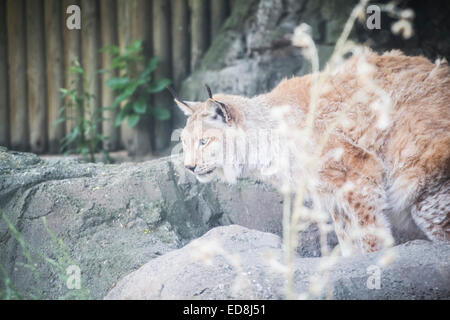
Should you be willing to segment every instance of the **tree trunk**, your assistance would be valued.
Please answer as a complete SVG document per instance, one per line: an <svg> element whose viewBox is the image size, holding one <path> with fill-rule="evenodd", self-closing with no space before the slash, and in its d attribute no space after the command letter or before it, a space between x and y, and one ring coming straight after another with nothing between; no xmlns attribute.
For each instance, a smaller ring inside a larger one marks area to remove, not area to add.
<svg viewBox="0 0 450 320"><path fill-rule="evenodd" d="M48 133L49 153L55 153L59 152L60 140L64 137L65 131L65 127L63 123L55 127L54 124L59 117L59 111L61 103L61 97L60 90L64 85L63 57L62 56L62 35L61 0L45 0L45 27L46 43L47 85L48 107Z"/></svg>
<svg viewBox="0 0 450 320"><path fill-rule="evenodd" d="M209 32L208 5L208 1L204 0L191 0L190 4L191 6L191 62L191 70L194 71L199 65L201 59L204 53L207 49L209 44Z"/></svg>
<svg viewBox="0 0 450 320"><path fill-rule="evenodd" d="M6 19L6 2L1 0L0 5L0 146L4 146L9 147L9 117L8 94L8 69L7 42Z"/></svg>
<svg viewBox="0 0 450 320"><path fill-rule="evenodd" d="M42 0L26 0L27 32L27 40L28 96L29 119L30 135L30 148L33 153L42 153L46 151L47 137L47 104L45 92L46 92L45 72L45 47L44 24L44 9Z"/></svg>
<svg viewBox="0 0 450 320"><path fill-rule="evenodd" d="M80 95L82 91L82 86L81 77L77 74L71 74L69 71L70 66L72 66L75 60L81 63L81 30L74 29L72 30L68 29L63 22L64 52L64 60L65 82L65 88L77 88ZM70 109L66 109L66 133L71 132L75 126L77 114L76 114L75 106ZM66 11L69 5L76 5L80 6L80 0L63 0L62 15L64 17L63 21L66 21L68 15ZM65 101L67 102L69 98Z"/></svg>
<svg viewBox="0 0 450 320"><path fill-rule="evenodd" d="M170 45L170 2L163 0L153 0L153 41L154 55L159 57L160 61L158 67L155 72L155 79L167 78L171 78L171 70L170 66L171 62ZM170 141L171 121L167 120L154 120L154 137L153 141L155 150L161 150L167 147ZM154 106L162 108L167 108L171 111L173 103L171 96L167 91L163 91L163 92L156 94L154 98Z"/></svg>
<svg viewBox="0 0 450 320"><path fill-rule="evenodd" d="M118 40L119 44L120 52L124 52L126 46L132 42L132 28L131 24L132 16L132 2L128 0L117 0L117 14L118 36ZM120 127L120 139L122 147L129 150L132 143L131 128L129 128L125 120Z"/></svg>
<svg viewBox="0 0 450 320"><path fill-rule="evenodd" d="M26 39L25 4L24 0L8 0L6 4L7 8L8 53L9 63L9 74L10 120L11 147L15 150L26 150L28 147L28 117L27 98L26 75Z"/></svg>
<svg viewBox="0 0 450 320"><path fill-rule="evenodd" d="M83 116L91 121L98 121L99 117L101 117L101 102L100 79L98 71L100 65L99 40L99 29L98 20L99 8L97 0L81 0L82 24L82 63L88 84L87 85L87 91L95 97L90 99L88 104L85 104L85 110L87 113ZM101 123L96 123L94 132L91 134L99 134L101 131Z"/></svg>
<svg viewBox="0 0 450 320"><path fill-rule="evenodd" d="M100 0L101 24L101 36L102 47L114 45L118 44L116 27L117 25L117 9L115 0ZM104 149L110 151L114 151L118 149L119 145L119 128L114 126L114 121L117 114L117 110L104 110L102 113L103 118L105 119L102 124L102 130L103 134L106 139L103 144ZM116 76L116 73L102 73L102 105L105 107L111 107L115 97L115 95L111 89L106 85L106 81L111 77ZM110 67L112 59L110 55L106 53L102 55L102 69L106 69Z"/></svg>

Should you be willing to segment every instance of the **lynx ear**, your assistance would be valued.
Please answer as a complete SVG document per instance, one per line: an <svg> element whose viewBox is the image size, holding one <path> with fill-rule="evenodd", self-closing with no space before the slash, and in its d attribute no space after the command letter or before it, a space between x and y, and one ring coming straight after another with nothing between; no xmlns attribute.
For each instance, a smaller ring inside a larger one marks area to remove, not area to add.
<svg viewBox="0 0 450 320"><path fill-rule="evenodd" d="M197 102L186 101L182 101L177 98L174 99L174 100L179 108L183 111L186 116L190 116L193 114L194 110L194 106L196 103Z"/></svg>
<svg viewBox="0 0 450 320"><path fill-rule="evenodd" d="M230 126L232 125L232 119L230 110L228 106L227 106L223 103L219 101L211 99L207 99L207 105L209 112L209 120L217 124L226 124Z"/></svg>
<svg viewBox="0 0 450 320"><path fill-rule="evenodd" d="M197 103L193 102L186 102L179 99L175 91L169 86L165 87L168 89L172 96L173 96L174 100L180 109L188 116L192 115L193 111L193 106Z"/></svg>

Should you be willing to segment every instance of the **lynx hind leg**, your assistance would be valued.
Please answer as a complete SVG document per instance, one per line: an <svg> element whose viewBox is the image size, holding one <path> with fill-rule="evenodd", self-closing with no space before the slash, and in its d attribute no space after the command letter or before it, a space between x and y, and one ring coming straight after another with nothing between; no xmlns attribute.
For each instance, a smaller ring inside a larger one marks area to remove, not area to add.
<svg viewBox="0 0 450 320"><path fill-rule="evenodd" d="M364 253L376 251L393 245L393 238L389 224L383 213L386 206L385 192L382 186L383 178L383 168L374 156L354 146L344 145L346 151L338 162L333 160L326 163L322 175L333 187L338 208L333 214L333 218L342 253L345 257L355 253Z"/></svg>
<svg viewBox="0 0 450 320"><path fill-rule="evenodd" d="M447 181L428 190L412 207L411 214L414 220L419 227L427 236L430 240L439 241L450 241L450 180Z"/></svg>
<svg viewBox="0 0 450 320"><path fill-rule="evenodd" d="M357 253L364 253L373 252L393 245L393 239L390 227L383 213L384 204L383 200L382 191L369 185L361 186L356 186L350 190L342 192L342 200L343 206L342 210L337 211L333 216L335 222L335 226L341 249L343 255L348 256Z"/></svg>

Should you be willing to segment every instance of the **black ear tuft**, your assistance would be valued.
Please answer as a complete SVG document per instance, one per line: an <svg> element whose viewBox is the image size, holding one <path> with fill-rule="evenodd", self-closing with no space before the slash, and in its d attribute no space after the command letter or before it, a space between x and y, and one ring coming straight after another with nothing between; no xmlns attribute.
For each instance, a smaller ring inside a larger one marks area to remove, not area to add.
<svg viewBox="0 0 450 320"><path fill-rule="evenodd" d="M210 88L206 83L205 85L208 95L209 98L212 99L212 92Z"/></svg>

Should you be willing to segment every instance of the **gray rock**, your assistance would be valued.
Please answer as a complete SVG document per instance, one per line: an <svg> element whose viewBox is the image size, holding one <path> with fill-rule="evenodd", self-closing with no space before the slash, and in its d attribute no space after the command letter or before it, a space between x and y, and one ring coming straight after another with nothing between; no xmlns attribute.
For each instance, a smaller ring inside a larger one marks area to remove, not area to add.
<svg viewBox="0 0 450 320"><path fill-rule="evenodd" d="M32 154L13 152L2 149L0 153L0 207L8 219L17 229L31 253L29 261L24 249L5 221L0 218L0 263L6 270L14 287L20 292L32 292L37 297L58 298L72 293L66 287L65 268L72 264L81 267L82 283L90 292L89 298L101 298L118 279L152 259L180 247L218 225L237 224L262 231L281 234L282 198L273 188L257 181L245 180L233 186L220 183L200 184L190 175L186 173L179 156L140 163L127 163L118 165L88 164L69 159L60 159L45 161ZM301 236L307 240L299 250L304 256L318 256L320 249L317 230L310 229ZM66 244L64 249L52 238L52 234ZM61 262L57 266L50 264L48 258ZM35 266L38 276L30 270L30 265ZM48 229L44 226L42 217L46 218Z"/></svg>
<svg viewBox="0 0 450 320"><path fill-rule="evenodd" d="M117 284L107 295L105 299L218 299L235 297L231 292L234 285L239 286L240 282L235 282L236 277L246 283L247 275L237 276L243 272L251 275L261 281L261 291L252 296L250 292L245 292L239 287L234 288L237 294L249 298L270 297L271 287L278 282L272 283L272 274L263 274L265 267L266 254L270 254L270 250L277 252L281 246L279 237L269 233L262 233L234 225L214 228L202 237L193 241L180 250L173 251L149 263L122 279ZM264 278L268 280L266 284Z"/></svg>
<svg viewBox="0 0 450 320"><path fill-rule="evenodd" d="M59 298L69 293L62 277L66 272L48 263L47 259L60 260L63 266L78 265L82 273L82 283L90 292L90 298L100 298L120 276L155 257L180 246L183 240L183 235L192 237L208 230L200 217L191 219L181 207L178 211L176 197L176 186L169 176L172 171L167 161L156 162L152 165L137 167L132 164L112 166L84 164L69 160L49 161L38 160L27 167L14 168L2 165L2 173L0 181L0 207L20 233L32 253L30 259L4 221L0 221L1 246L0 263L6 268L14 286L18 291L44 298ZM27 154L8 153L2 152L0 158L28 158ZM52 233L63 241L66 247L64 251L51 237ZM32 272L23 263L34 265L37 269L38 277ZM45 216L50 233L45 227L41 218ZM181 220L175 211L186 216ZM202 232L199 223L206 227ZM178 229L171 223L178 222Z"/></svg>
<svg viewBox="0 0 450 320"><path fill-rule="evenodd" d="M285 297L284 285L285 281L279 266L282 260L281 242L278 236L234 225L215 228L200 238L193 241L184 247L152 260L136 271L126 276L106 295L105 299L280 299ZM318 284L311 279L316 275L323 258L305 258L295 257L293 261L294 268L293 287L297 297L306 297L302 294L309 292L309 298L353 299L450 299L450 244L434 244L428 241L418 240L391 249L364 255L359 255L348 258L337 258L325 274L329 279L322 294L314 295L314 287ZM389 253L393 257L391 262L383 266L376 266ZM380 276L379 288L375 277L378 271Z"/></svg>
<svg viewBox="0 0 450 320"><path fill-rule="evenodd" d="M58 298L72 293L65 286L65 269L61 265L75 264L81 267L83 285L89 289L91 298L101 298L117 280L152 259L180 247L214 227L233 223L262 231L281 234L281 197L271 188L258 182L246 180L235 186L216 183L205 185L198 184L191 176L186 176L179 159L171 163L166 159L138 164L109 165L80 163L74 160L60 159L44 161L31 154L9 152L0 147L0 207L19 232L15 235L5 221L0 220L0 278L9 277L13 286L20 292L46 298ZM325 0L250 0L235 2L233 11L201 62L201 67L184 82L179 97L188 100L206 99L206 93L203 84L208 83L213 91L251 96L269 91L283 78L310 72L309 64L303 60L300 50L289 45L289 35L300 22L310 23L316 41L322 66L330 54L335 40L352 4L356 4L357 0L346 0L344 5L337 6ZM399 48L410 54L424 54L433 60L439 55L449 58L448 25L441 23L430 25L429 21L445 21L449 14L447 6L430 6L426 3L414 2L418 22L427 26L409 40L405 41L391 34L389 20L383 20L382 30L366 30L360 25L351 36L360 42L372 43L377 51ZM303 241L298 251L303 256L318 256L320 249L315 228L311 226L301 237ZM41 217L46 217L48 228L67 245L63 249L44 226ZM178 112L175 117L176 126L182 127L186 118ZM34 248L31 255L26 254L28 246ZM330 234L329 244L335 243L335 238ZM351 297L350 291L340 297ZM402 296L393 289L396 296Z"/></svg>

